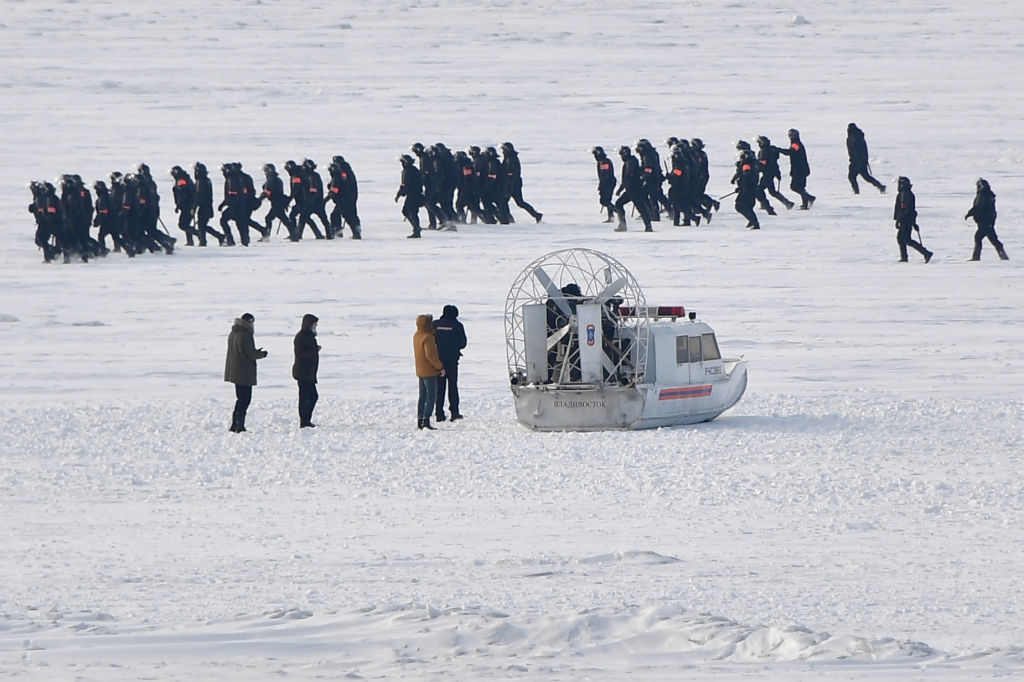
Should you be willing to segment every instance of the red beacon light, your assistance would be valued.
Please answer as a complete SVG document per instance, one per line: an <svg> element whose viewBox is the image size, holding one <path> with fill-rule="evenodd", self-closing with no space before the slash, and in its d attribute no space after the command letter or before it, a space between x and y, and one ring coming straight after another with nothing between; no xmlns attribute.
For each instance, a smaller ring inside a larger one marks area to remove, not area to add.
<svg viewBox="0 0 1024 682"><path fill-rule="evenodd" d="M668 317L674 320L680 317L685 317L686 313L684 306L653 306L647 308L647 314L652 318L656 319ZM632 317L638 315L635 306L619 306L619 314L624 317Z"/></svg>

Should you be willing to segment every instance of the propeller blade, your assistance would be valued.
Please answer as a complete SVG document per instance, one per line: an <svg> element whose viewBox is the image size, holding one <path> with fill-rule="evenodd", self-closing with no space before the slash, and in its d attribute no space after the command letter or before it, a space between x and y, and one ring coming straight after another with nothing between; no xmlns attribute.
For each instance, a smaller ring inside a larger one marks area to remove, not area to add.
<svg viewBox="0 0 1024 682"><path fill-rule="evenodd" d="M627 281L625 277L620 277L612 282L601 291L596 297L596 301L599 303L604 303L607 299L612 297L615 294L625 285Z"/></svg>
<svg viewBox="0 0 1024 682"><path fill-rule="evenodd" d="M568 304L558 286L556 285L542 268L538 267L533 271L535 276L548 293L549 299L553 301L566 316L570 316L572 312Z"/></svg>
<svg viewBox="0 0 1024 682"><path fill-rule="evenodd" d="M568 333L570 331L571 325L567 324L559 329L547 338L547 350L549 351L559 343Z"/></svg>

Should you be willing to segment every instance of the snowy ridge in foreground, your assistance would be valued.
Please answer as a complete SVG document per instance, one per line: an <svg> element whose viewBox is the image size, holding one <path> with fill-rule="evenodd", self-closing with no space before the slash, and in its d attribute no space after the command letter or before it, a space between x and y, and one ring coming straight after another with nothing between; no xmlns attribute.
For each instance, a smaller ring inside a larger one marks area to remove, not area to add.
<svg viewBox="0 0 1024 682"><path fill-rule="evenodd" d="M106 614L68 614L48 627L8 626L0 637L0 643L7 656L19 651L28 663L56 665L67 659L89 667L109 659L113 655L145 658L145 652L159 649L182 665L197 664L214 657L220 662L268 659L297 673L305 666L297 660L320 660L319 665L345 668L359 675L373 676L395 664L433 674L473 670L528 672L538 667L578 670L596 666L608 671L640 667L663 668L720 663L786 663L793 662L881 664L919 668L965 662L917 642L828 635L797 626L781 628L743 625L730 620L677 607L640 607L527 617L471 607L441 608L423 604L393 604L338 614L316 614L300 608L281 609L256 616L242 616L168 631L117 627ZM989 665L1006 664L1020 655L994 651L970 657L976 666L986 657Z"/></svg>

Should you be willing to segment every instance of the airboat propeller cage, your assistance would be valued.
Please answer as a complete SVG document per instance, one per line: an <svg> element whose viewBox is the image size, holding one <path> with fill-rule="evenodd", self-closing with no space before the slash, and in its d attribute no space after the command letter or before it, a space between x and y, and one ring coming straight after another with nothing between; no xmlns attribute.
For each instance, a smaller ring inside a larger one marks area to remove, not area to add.
<svg viewBox="0 0 1024 682"><path fill-rule="evenodd" d="M655 428L710 421L735 404L742 396L747 384L746 362L740 358L722 358L713 329L680 306L649 307L634 277L616 259L595 250L576 248L552 252L528 264L512 284L506 302L505 316L509 379L518 422L531 429L545 431L578 431Z"/></svg>
<svg viewBox="0 0 1024 682"><path fill-rule="evenodd" d="M508 368L511 383L520 385L571 381L592 384L635 384L643 381L647 364L649 310L641 289L632 275L620 262L604 253L588 249L574 248L552 252L528 264L510 287L505 310Z"/></svg>

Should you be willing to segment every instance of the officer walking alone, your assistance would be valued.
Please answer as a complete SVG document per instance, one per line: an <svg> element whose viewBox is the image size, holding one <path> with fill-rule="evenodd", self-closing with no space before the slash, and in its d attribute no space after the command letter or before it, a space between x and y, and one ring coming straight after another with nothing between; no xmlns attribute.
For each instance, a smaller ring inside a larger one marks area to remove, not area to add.
<svg viewBox="0 0 1024 682"><path fill-rule="evenodd" d="M855 194L859 194L858 177L862 177L884 194L886 190L885 186L871 175L870 171L868 150L864 133L855 123L851 122L848 126L848 131L846 143L849 157L849 164L848 179Z"/></svg>
<svg viewBox="0 0 1024 682"><path fill-rule="evenodd" d="M993 246L1001 260L1008 260L1008 257L996 234L994 225L997 216L994 193L985 179L979 178L976 184L976 194L972 208L964 215L964 220L973 217L976 223L977 227L974 237L974 250L970 261L980 261L983 240L987 238Z"/></svg>

